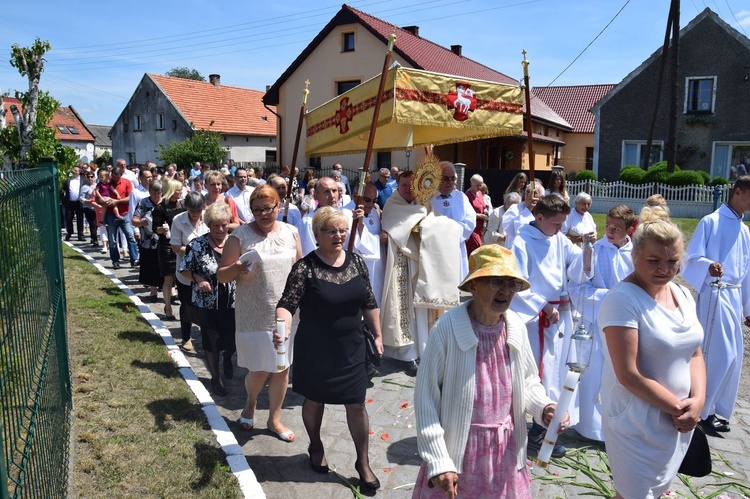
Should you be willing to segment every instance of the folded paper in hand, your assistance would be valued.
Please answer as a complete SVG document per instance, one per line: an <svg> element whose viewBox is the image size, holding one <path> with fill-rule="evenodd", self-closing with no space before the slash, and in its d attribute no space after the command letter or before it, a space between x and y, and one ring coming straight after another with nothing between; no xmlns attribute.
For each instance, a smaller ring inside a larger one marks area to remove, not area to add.
<svg viewBox="0 0 750 499"><path fill-rule="evenodd" d="M258 252L254 249L250 249L250 250L246 252L240 256L239 261L244 264L249 263L254 263L261 262L262 260Z"/></svg>

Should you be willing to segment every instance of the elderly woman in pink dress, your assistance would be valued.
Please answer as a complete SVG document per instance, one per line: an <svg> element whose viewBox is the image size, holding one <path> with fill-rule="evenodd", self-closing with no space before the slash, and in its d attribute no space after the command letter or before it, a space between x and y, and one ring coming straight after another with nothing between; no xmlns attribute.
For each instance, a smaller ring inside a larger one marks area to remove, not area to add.
<svg viewBox="0 0 750 499"><path fill-rule="evenodd" d="M555 407L541 383L522 319L508 308L515 293L529 288L530 284L519 274L513 253L508 249L495 244L480 247L470 255L470 272L459 288L472 294L473 299L443 315L432 329L418 372L414 399L416 412L418 449L423 460L412 498L455 498L460 488L462 498L511 498L530 497L529 478L526 468L526 413L530 414L539 422L548 425L554 415ZM560 429L567 428L569 418L566 414Z"/></svg>

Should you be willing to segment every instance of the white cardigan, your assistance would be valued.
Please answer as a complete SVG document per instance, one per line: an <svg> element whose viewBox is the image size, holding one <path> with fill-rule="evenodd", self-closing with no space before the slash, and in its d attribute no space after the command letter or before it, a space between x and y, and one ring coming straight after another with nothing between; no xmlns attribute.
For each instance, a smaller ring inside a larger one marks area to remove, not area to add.
<svg viewBox="0 0 750 499"><path fill-rule="evenodd" d="M418 450L422 459L426 461L429 478L448 472L461 473L473 410L475 381L477 338L471 326L466 302L443 315L430 332L426 350L422 357L417 376L414 402L416 411ZM543 409L553 402L547 395L540 381L528 339L525 325L515 312L509 311L505 314L513 391L512 395L514 435L517 446L517 470L525 466L527 434L525 413L529 413L538 421L543 421Z"/></svg>

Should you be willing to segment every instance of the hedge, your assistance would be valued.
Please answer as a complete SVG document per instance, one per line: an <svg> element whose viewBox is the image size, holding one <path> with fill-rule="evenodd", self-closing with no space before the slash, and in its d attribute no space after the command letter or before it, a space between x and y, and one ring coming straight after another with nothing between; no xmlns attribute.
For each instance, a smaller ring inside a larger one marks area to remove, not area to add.
<svg viewBox="0 0 750 499"><path fill-rule="evenodd" d="M594 171L590 170L584 170L586 169L575 172L574 181L581 181L590 180L594 181L598 179L597 175Z"/></svg>
<svg viewBox="0 0 750 499"><path fill-rule="evenodd" d="M700 174L702 172L687 170L677 171L667 176L666 183L671 186L705 185L704 177Z"/></svg>

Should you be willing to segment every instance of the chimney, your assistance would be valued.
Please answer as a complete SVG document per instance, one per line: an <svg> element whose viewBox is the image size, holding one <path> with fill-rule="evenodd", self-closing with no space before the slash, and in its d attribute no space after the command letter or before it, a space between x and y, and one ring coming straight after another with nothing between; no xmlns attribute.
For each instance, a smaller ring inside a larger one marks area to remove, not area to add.
<svg viewBox="0 0 750 499"><path fill-rule="evenodd" d="M266 92L267 94L270 90L272 85L268 85L267 83L266 88Z"/></svg>
<svg viewBox="0 0 750 499"><path fill-rule="evenodd" d="M220 82L220 75L218 74L210 74L209 77L209 82L217 88L219 88L221 83Z"/></svg>
<svg viewBox="0 0 750 499"><path fill-rule="evenodd" d="M406 31L407 31L416 36L419 36L419 26L413 25L412 26L408 26L401 28Z"/></svg>
<svg viewBox="0 0 750 499"><path fill-rule="evenodd" d="M451 45L450 49L451 49L452 52L459 56L462 56L462 45Z"/></svg>

